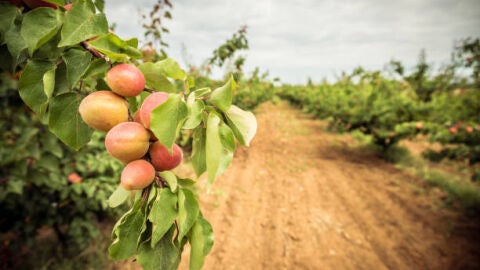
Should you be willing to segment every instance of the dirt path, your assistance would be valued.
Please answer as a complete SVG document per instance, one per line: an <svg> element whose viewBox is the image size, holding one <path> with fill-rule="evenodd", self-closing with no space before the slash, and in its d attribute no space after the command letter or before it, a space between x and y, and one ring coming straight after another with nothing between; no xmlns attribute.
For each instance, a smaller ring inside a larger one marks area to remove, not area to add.
<svg viewBox="0 0 480 270"><path fill-rule="evenodd" d="M285 104L276 105L265 104L256 112L260 128L249 150L240 149L228 171L217 180L210 195L201 194L203 214L212 222L215 234L215 244L211 254L207 257L204 269L439 269L480 269L479 229L460 215L441 208L437 192L423 192L420 180L411 177L379 159L348 146L352 139L326 133L322 122L310 119ZM182 269L187 265L184 259Z"/></svg>

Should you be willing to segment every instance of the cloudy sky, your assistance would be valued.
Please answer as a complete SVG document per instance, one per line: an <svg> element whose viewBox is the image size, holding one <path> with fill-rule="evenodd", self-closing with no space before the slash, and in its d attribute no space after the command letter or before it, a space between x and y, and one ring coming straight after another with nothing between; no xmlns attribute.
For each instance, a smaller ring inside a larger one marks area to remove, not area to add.
<svg viewBox="0 0 480 270"><path fill-rule="evenodd" d="M213 50L221 44L243 25L248 25L248 37L250 49L246 54L245 72L258 67L262 70L270 70L271 78L280 77L282 82L297 83L305 83L309 77L318 82L324 77L332 79L343 70L348 71L360 65L368 69L380 69L392 58L402 61L407 67L415 64L422 47L426 50L428 62L433 63L438 67L449 59L455 41L469 36L480 37L480 0L405 0L393 1L371 0L244 0L240 1L212 0L171 0L174 7L172 11L173 19L164 24L172 32L165 37L169 45L168 54L184 65L182 54L182 44L186 47L191 63L198 65L210 56ZM109 21L117 24L116 33L122 37L142 37L143 33L139 13L139 9L148 12L156 1L152 0L131 1L125 0L111 0L107 2L106 11Z"/></svg>

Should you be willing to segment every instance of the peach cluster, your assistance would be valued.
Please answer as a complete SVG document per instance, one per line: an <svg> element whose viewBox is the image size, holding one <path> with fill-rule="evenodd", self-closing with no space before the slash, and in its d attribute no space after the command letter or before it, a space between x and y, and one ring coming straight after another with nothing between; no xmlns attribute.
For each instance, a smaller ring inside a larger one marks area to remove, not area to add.
<svg viewBox="0 0 480 270"><path fill-rule="evenodd" d="M183 158L183 152L178 145L174 143L172 154L169 153L168 149L157 140L149 128L151 121L150 116L152 111L166 101L169 96L166 92L156 92L151 94L145 99L140 108L134 115L133 121L129 121L129 104L124 97L134 97L140 94L145 88L145 79L142 73L136 66L129 64L120 64L107 71L106 82L112 91L107 90L95 91L83 99L79 107L79 112L84 122L94 129L107 132L105 139L105 145L109 154L126 165L121 173L121 185L128 190L136 190L145 188L153 182L156 176L156 171L170 170L178 166Z"/></svg>

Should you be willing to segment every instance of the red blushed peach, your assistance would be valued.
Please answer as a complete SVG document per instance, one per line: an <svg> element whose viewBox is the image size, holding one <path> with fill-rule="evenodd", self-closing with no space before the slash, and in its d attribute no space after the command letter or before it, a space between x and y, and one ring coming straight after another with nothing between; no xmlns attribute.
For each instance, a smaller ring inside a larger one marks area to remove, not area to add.
<svg viewBox="0 0 480 270"><path fill-rule="evenodd" d="M125 122L119 124L111 129L107 134L105 138L105 145L108 152L117 159L125 163L142 158L147 152L149 148L149 142L150 136L148 131L144 128L142 124L134 122Z"/></svg>
<svg viewBox="0 0 480 270"><path fill-rule="evenodd" d="M143 74L136 66L128 64L119 64L108 71L106 75L106 82L113 92L125 97L133 97L138 95L144 90L145 86L145 79Z"/></svg>
<svg viewBox="0 0 480 270"><path fill-rule="evenodd" d="M183 153L181 148L176 144L173 145L173 152L171 156L167 148L158 141L152 144L149 150L151 161L156 170L161 171L170 170L178 166L182 161L183 157Z"/></svg>
<svg viewBox="0 0 480 270"><path fill-rule="evenodd" d="M80 176L76 173L70 173L67 177L68 181L72 183L79 183L83 181L81 180L83 180L81 176Z"/></svg>
<svg viewBox="0 0 480 270"><path fill-rule="evenodd" d="M143 101L143 102L140 109L140 119L143 124L146 128L150 128L151 118L151 112L166 101L168 99L169 95L168 93L162 92L156 92L151 94Z"/></svg>
<svg viewBox="0 0 480 270"><path fill-rule="evenodd" d="M458 132L458 128L456 127L453 127L449 128L449 133L452 134L456 134Z"/></svg>
<svg viewBox="0 0 480 270"><path fill-rule="evenodd" d="M123 170L121 174L121 184L124 189L129 190L140 190L150 185L154 181L155 177L155 170L153 166L148 162L144 160L136 160L127 164Z"/></svg>
<svg viewBox="0 0 480 270"><path fill-rule="evenodd" d="M128 121L128 102L123 98L110 91L97 91L90 94L81 101L79 108L79 112L83 120L92 128L103 131L107 131L120 123Z"/></svg>

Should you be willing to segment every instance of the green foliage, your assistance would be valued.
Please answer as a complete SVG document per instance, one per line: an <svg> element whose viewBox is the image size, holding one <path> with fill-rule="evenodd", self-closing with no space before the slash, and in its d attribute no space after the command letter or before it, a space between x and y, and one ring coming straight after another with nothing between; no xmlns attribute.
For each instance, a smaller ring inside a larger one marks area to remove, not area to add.
<svg viewBox="0 0 480 270"><path fill-rule="evenodd" d="M0 95L1 99L0 122L1 145L0 158L1 183L0 188L0 202L2 214L0 225L2 234L8 231L17 233L24 243L11 243L8 248L15 248L15 245L35 244L34 239L38 229L45 226L54 228L66 251L76 251L87 246L91 238L98 236L98 230L93 221L114 214L105 201L118 184L120 164L108 155L104 150L102 134L95 133L92 141L78 153L67 147L41 123L40 119L24 106L17 92L16 81L9 78L5 74L0 76Z"/></svg>
<svg viewBox="0 0 480 270"><path fill-rule="evenodd" d="M227 61L233 61L233 64L237 72L240 72L245 60L244 56L237 56L235 59L235 56L238 51L245 50L249 48L247 37L246 39L247 27L243 25L237 32L233 34L231 38L214 50L213 55L208 61L211 65L216 65L221 68Z"/></svg>
<svg viewBox="0 0 480 270"><path fill-rule="evenodd" d="M474 83L475 83L476 87L480 87L480 38L467 38L460 41L456 48L455 54L458 59L460 65L467 68L471 69L472 73L471 74Z"/></svg>
<svg viewBox="0 0 480 270"><path fill-rule="evenodd" d="M136 38L125 40L108 31L108 23L103 12L103 1L75 0L70 10L48 8L20 9L0 3L0 13L6 16L2 18L0 54L2 58L1 72L21 72L17 93L12 86L6 85L8 95L14 97L16 109L9 103L4 105L6 124L2 126L2 182L0 197L5 216L1 224L4 230L16 230L32 238L40 225L52 226L62 242L75 241L79 244L88 236L94 236L95 227L90 221L94 216L107 214L107 206L117 207L128 201L130 194L121 188L116 188L122 165L110 158L103 148L104 134L94 133L82 120L78 111L79 103L90 92L108 89L104 79L106 71L116 62L128 62L139 66L146 79L147 91L139 96L128 99L131 115L136 112L149 92L169 91L169 99L154 109L151 115L151 130L157 139L171 151L181 132L191 132L194 141L192 162L198 175L207 172L210 184L227 168L232 159L236 141L247 146L255 133L257 124L254 116L232 105L233 94L237 85L232 76L224 86L214 89L194 89L194 82L174 60L168 58L139 64L139 59L145 56L137 48L139 43ZM135 194L134 206L117 221L112 234L113 242L109 249L112 259L123 260L135 255L144 269L173 269L177 267L185 244L190 243L193 250L190 265L191 269L200 269L213 244L212 226L203 218L193 191L193 180L179 178L170 172L157 172L154 183ZM75 154L71 149L59 144L59 139L72 148L80 151ZM6 223L10 218L18 222L13 225ZM24 102L35 114L27 111ZM22 221L33 226L21 226Z"/></svg>
<svg viewBox="0 0 480 270"><path fill-rule="evenodd" d="M280 89L279 95L302 107L305 111L321 118L330 118L331 127L341 131L352 131L357 130L372 137L374 143L379 146L385 151L403 139L411 137L420 132L415 126L414 122L423 110L415 94L409 86L396 81L383 78L378 72L368 73L361 71L358 75L358 82L354 82L353 77L346 77L342 80L332 85L326 84L310 87L297 87L285 86Z"/></svg>
<svg viewBox="0 0 480 270"><path fill-rule="evenodd" d="M190 259L191 269L201 269L205 257L209 252L213 244L213 232L210 224L201 215L198 203L187 181L178 181L179 187L174 191L165 187L162 179L142 192L137 194L133 207L118 221L113 230L114 241L109 250L111 257L115 259L126 259L136 253L136 258L145 269L176 269L186 242L190 242L194 252Z"/></svg>

